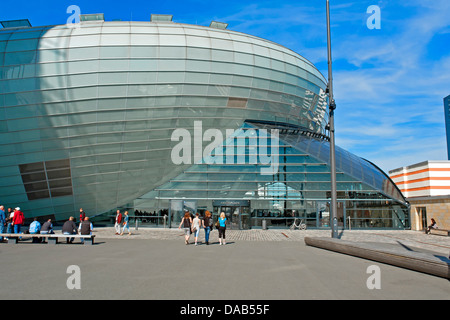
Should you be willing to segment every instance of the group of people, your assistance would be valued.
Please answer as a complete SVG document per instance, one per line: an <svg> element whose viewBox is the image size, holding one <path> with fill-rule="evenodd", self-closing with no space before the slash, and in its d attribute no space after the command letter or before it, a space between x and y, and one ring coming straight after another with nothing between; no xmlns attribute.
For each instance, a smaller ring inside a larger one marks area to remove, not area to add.
<svg viewBox="0 0 450 320"><path fill-rule="evenodd" d="M10 207L6 213L4 206L0 204L0 233L9 233L20 234L22 225L24 224L25 219L24 214L19 207L14 208L14 210ZM93 230L93 226L86 215L82 208L80 208L80 223L78 227L76 226L74 217L72 216L63 224L62 233L66 235L72 235L76 234L87 235L91 235ZM42 224L41 224L36 217L30 225L27 233L32 234L54 234L52 219L49 219ZM72 243L75 239L67 237L67 243ZM33 238L33 242L37 242L42 239ZM84 242L84 238L80 238L82 243ZM0 237L0 242L3 241L3 237Z"/></svg>
<svg viewBox="0 0 450 320"><path fill-rule="evenodd" d="M124 211L124 217L120 211L121 210L117 210L116 212L115 223L115 227L116 235L120 235L122 236L126 228L128 230L128 234L131 235L131 232L129 226L129 220L128 211ZM123 226L122 232L121 229L121 222Z"/></svg>
<svg viewBox="0 0 450 320"><path fill-rule="evenodd" d="M25 219L23 213L20 209L20 207L13 208L8 208L7 212L5 212L5 207L2 205L0 205L0 233L4 233L6 231L6 233L13 233L17 234L21 233L21 227L23 224ZM3 237L0 237L0 242L3 241ZM5 229L6 226L6 230Z"/></svg>
<svg viewBox="0 0 450 320"><path fill-rule="evenodd" d="M199 213L196 213L193 220L190 213L188 210L185 210L184 215L179 226L179 229L183 228L185 236L185 244L188 245L191 233L194 234L194 243L197 247L198 242L198 238L201 226L205 231L205 243L209 245L210 232L212 231L214 226L212 217L210 212L208 211L205 212L205 216L202 221L199 217ZM221 212L218 220L215 225L218 229L219 233L219 245L225 245L226 243L225 232L227 224L227 219L224 212Z"/></svg>

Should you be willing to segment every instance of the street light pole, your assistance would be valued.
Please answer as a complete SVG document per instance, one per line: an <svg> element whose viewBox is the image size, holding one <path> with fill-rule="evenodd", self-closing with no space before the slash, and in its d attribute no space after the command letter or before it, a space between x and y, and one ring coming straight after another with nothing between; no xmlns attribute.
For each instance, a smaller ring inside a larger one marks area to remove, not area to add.
<svg viewBox="0 0 450 320"><path fill-rule="evenodd" d="M327 27L327 40L328 62L328 84L327 88L329 99L329 123L330 145L330 156L331 178L331 221L330 219L332 234L332 238L337 238L337 202L336 179L335 143L334 115L334 113L336 106L333 95L332 72L331 44L330 23L330 19L329 0L327 0L326 3Z"/></svg>

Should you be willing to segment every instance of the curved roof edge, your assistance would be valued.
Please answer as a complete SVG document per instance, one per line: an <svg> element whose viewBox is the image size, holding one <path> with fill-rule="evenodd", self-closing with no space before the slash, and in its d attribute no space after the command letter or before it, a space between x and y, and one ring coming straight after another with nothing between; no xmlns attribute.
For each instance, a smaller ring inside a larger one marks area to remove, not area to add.
<svg viewBox="0 0 450 320"><path fill-rule="evenodd" d="M367 162L375 168L385 176L388 181L390 181L390 182L402 197L405 205L408 206L410 205L408 201L406 199L401 191L395 183L389 176L388 174L387 174L380 168L372 162L364 158L359 158Z"/></svg>
<svg viewBox="0 0 450 320"><path fill-rule="evenodd" d="M87 21L81 21L76 24L90 26L107 24L120 26L124 24L161 25L167 26L174 25L198 28L215 32L230 33L238 34L272 44L281 48L282 48L301 60L317 72L316 76L327 85L327 81L325 77L312 62L300 54L280 44L270 40L249 34L243 32L226 29L216 28L215 27L169 21L127 21L115 20L111 21L97 20L91 20ZM73 24L46 25L42 26L31 26L31 23L30 26L24 27L4 28L0 28L0 32L4 31L7 32L12 32L24 30L25 31L32 31L37 29L61 27L69 26L71 29Z"/></svg>

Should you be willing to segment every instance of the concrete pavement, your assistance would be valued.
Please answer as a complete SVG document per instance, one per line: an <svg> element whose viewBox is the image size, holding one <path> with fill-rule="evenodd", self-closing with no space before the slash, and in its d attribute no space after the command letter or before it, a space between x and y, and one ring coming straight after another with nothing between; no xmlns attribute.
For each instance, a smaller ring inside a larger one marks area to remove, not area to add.
<svg viewBox="0 0 450 320"><path fill-rule="evenodd" d="M446 300L450 298L450 284L448 280L419 272L308 246L304 242L304 237L330 237L330 230L227 230L227 245L219 246L217 242L217 231L212 232L211 245L185 245L182 231L177 229L131 228L132 236L116 236L112 228L96 228L96 242L95 246L84 246L77 243L52 245L44 244L32 244L30 240L16 244L0 244L0 266L5 272L0 273L0 299L98 299L103 300L120 299L185 300L193 301L210 300L249 300L348 299L421 299ZM448 255L450 248L450 240L446 237L427 235L412 231L344 231L340 237L347 241L361 241L377 243L381 246L403 245L415 251ZM379 267L380 289L368 289L368 281L372 274L368 271L373 264ZM79 276L80 289L68 289L75 276ZM70 272L69 266L77 266L79 274ZM199 238L203 241L203 230Z"/></svg>

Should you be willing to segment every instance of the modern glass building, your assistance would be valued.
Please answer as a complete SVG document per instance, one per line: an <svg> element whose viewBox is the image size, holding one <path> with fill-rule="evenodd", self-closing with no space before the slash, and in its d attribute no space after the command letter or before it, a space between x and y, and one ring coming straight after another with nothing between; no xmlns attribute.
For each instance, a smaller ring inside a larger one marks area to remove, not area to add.
<svg viewBox="0 0 450 320"><path fill-rule="evenodd" d="M11 207L20 206L28 218L49 216L56 220L64 220L82 207L89 216L106 216L118 208L144 212L168 213L169 224L179 224L182 208L187 207L194 211L226 212L234 228L259 227L263 219L271 226L287 227L296 216L304 219L310 227L329 227L330 177L326 80L313 64L298 54L278 44L246 34L227 30L225 24L214 22L208 27L174 23L170 17L153 15L150 22L104 21L102 14L83 16L79 24L31 27L27 21L4 22L0 34L0 203ZM409 228L409 207L407 201L386 174L373 164L337 147L337 180L339 224L345 228Z"/></svg>

